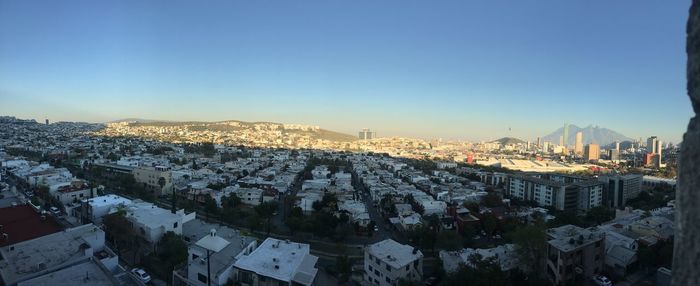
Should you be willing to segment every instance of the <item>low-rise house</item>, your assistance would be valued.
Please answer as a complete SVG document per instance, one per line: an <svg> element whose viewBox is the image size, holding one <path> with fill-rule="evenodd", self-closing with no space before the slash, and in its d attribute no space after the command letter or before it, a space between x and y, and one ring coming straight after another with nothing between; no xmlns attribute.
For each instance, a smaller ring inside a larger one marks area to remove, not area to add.
<svg viewBox="0 0 700 286"><path fill-rule="evenodd" d="M247 255L243 255L238 258L234 264L234 273L235 281L243 285L255 286L262 285L315 285L315 281L318 270L316 264L318 257L310 254L310 245L271 238L267 238L260 246Z"/></svg>
<svg viewBox="0 0 700 286"><path fill-rule="evenodd" d="M409 281L421 281L423 274L423 255L421 251L411 246L407 245L401 244L391 239L387 239L366 247L364 253L364 270L363 281L367 284L384 286L395 285L399 279L405 279Z"/></svg>
<svg viewBox="0 0 700 286"><path fill-rule="evenodd" d="M104 244L105 232L93 224L88 224L10 245L0 247L0 269L0 277L5 285L12 285L35 278L75 265L92 260L94 255L104 265L108 268L116 268L118 264L118 258Z"/></svg>
<svg viewBox="0 0 700 286"><path fill-rule="evenodd" d="M184 268L174 272L175 277L182 280L188 285L198 285L203 286L208 285L207 281L209 276L211 279L211 285L218 286L225 285L230 281L235 281L234 270L234 264L241 256L250 254L257 246L257 242L255 238L243 235L240 231L216 224L210 224L197 219L184 223L182 235L188 246L188 255L187 262ZM216 251L209 250L209 255L207 255L207 248L211 243L220 245L220 249Z"/></svg>
<svg viewBox="0 0 700 286"><path fill-rule="evenodd" d="M87 223L91 222L97 224L101 224L102 218L106 215L132 204L132 200L116 195L107 195L83 200L81 206L81 210L80 215L83 222Z"/></svg>
<svg viewBox="0 0 700 286"><path fill-rule="evenodd" d="M174 213L168 210L158 207L151 203L137 201L125 207L126 217L131 222L134 229L143 239L152 245L156 244L166 232L171 231L181 236L183 224L195 218L196 214L195 212L188 214L182 209Z"/></svg>

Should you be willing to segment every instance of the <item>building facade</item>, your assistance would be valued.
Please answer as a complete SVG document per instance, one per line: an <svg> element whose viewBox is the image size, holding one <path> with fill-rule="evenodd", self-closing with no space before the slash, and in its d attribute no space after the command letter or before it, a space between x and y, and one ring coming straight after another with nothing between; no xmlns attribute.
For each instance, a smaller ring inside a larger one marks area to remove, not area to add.
<svg viewBox="0 0 700 286"><path fill-rule="evenodd" d="M391 239L386 240L376 243L365 248L364 257L364 273L363 278L364 284L369 285L391 286L396 285L398 280L403 279L411 281L421 281L423 274L423 253L411 246L401 244Z"/></svg>

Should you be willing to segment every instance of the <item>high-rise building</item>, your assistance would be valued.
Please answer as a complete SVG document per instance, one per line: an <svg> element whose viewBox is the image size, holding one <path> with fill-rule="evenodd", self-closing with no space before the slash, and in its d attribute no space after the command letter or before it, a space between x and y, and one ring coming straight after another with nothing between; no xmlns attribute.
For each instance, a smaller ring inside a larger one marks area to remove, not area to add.
<svg viewBox="0 0 700 286"><path fill-rule="evenodd" d="M599 159L600 152L600 148L598 144L594 144L592 143L585 146L585 148L584 157L586 161L597 160Z"/></svg>
<svg viewBox="0 0 700 286"><path fill-rule="evenodd" d="M564 143L564 137L563 135L559 137L559 146L565 146Z"/></svg>
<svg viewBox="0 0 700 286"><path fill-rule="evenodd" d="M628 200L636 198L639 194L642 187L643 176L640 174L629 174L627 175L616 175L600 176L598 179L606 184L605 191L606 194L605 205L609 207L624 207Z"/></svg>
<svg viewBox="0 0 700 286"><path fill-rule="evenodd" d="M549 151L550 142L549 141L545 141L543 144L542 151L546 153L550 152Z"/></svg>
<svg viewBox="0 0 700 286"><path fill-rule="evenodd" d="M538 148L542 146L541 143L541 138L539 137L537 137L537 142L536 144L538 145L536 145Z"/></svg>
<svg viewBox="0 0 700 286"><path fill-rule="evenodd" d="M608 154L609 160L614 161L619 161L619 151L615 149L612 149L608 151Z"/></svg>
<svg viewBox="0 0 700 286"><path fill-rule="evenodd" d="M648 154L653 154L654 156L652 157L658 157L653 160L658 160L655 164L657 168L661 164L662 158L661 156L663 147L662 148L662 143L656 136L652 136L647 139L647 144L646 148Z"/></svg>
<svg viewBox="0 0 700 286"><path fill-rule="evenodd" d="M569 128L569 124L567 123L564 124L563 137L563 143L560 145L564 146L568 146Z"/></svg>
<svg viewBox="0 0 700 286"><path fill-rule="evenodd" d="M575 154L580 155L582 155L584 150L583 149L583 135L580 131L576 133L575 138L575 143L574 150Z"/></svg>
<svg viewBox="0 0 700 286"><path fill-rule="evenodd" d="M362 140L368 139L366 140L376 138L376 132L371 132L369 129L365 128L363 130L359 132L359 136L358 134L359 139L364 139Z"/></svg>
<svg viewBox="0 0 700 286"><path fill-rule="evenodd" d="M45 124L48 125L49 125L49 119L45 119Z"/></svg>
<svg viewBox="0 0 700 286"><path fill-rule="evenodd" d="M615 142L615 150L618 151L619 154L620 148L620 142Z"/></svg>

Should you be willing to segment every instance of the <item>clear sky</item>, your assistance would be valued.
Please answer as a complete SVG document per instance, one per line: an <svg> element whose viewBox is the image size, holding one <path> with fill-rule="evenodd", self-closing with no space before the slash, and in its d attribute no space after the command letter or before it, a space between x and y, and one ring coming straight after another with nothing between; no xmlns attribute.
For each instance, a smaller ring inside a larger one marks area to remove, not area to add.
<svg viewBox="0 0 700 286"><path fill-rule="evenodd" d="M690 0L605 0L373 1L54 1L0 0L0 114L25 118L101 122L129 117L170 120L240 120L311 124L352 134L367 126L382 135L453 138L479 140L510 136L532 139L549 133L567 122L581 126L592 124L610 128L633 138L657 135L666 141L679 142L692 112L685 90L685 24Z"/></svg>

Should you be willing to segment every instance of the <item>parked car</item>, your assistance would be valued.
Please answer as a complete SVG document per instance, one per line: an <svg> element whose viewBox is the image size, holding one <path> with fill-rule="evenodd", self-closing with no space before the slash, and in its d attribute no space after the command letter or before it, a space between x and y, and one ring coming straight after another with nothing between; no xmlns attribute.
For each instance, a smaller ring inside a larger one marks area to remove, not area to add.
<svg viewBox="0 0 700 286"><path fill-rule="evenodd" d="M140 268L133 268L131 271L134 275L144 283L147 283L151 281L151 279L150 275Z"/></svg>
<svg viewBox="0 0 700 286"><path fill-rule="evenodd" d="M51 214L55 216L59 216L61 213L61 211L56 207L51 207L50 210Z"/></svg>
<svg viewBox="0 0 700 286"><path fill-rule="evenodd" d="M612 282L606 277L601 275L597 275L592 278L593 282L600 286L612 286Z"/></svg>

